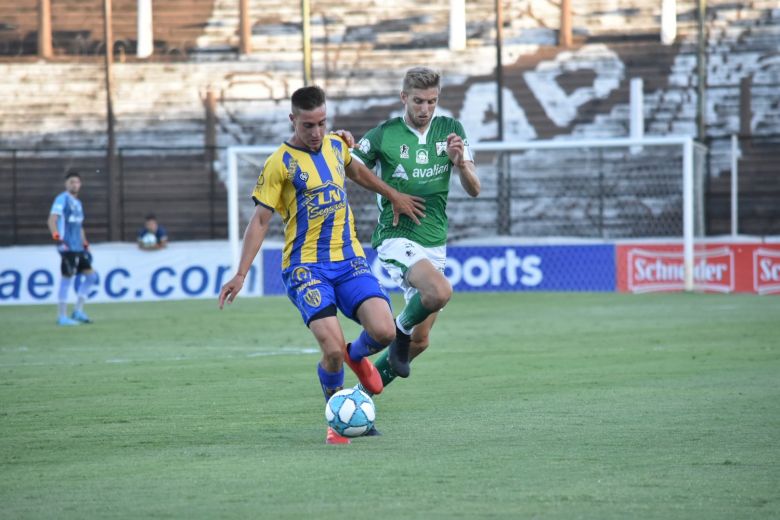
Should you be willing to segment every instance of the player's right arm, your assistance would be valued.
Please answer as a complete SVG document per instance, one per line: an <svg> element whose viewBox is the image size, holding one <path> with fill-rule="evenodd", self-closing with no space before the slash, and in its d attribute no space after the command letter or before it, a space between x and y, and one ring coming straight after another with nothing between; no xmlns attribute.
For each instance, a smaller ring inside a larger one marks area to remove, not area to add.
<svg viewBox="0 0 780 520"><path fill-rule="evenodd" d="M58 245L62 245L67 251L67 247L64 246L63 238L59 231L59 220L62 215L55 213L51 213L48 218L47 223L48 229L53 241Z"/></svg>
<svg viewBox="0 0 780 520"><path fill-rule="evenodd" d="M262 204L258 204L253 215L248 224L244 233L242 249L238 269L233 278L221 287L219 298L219 308L222 309L225 303L231 304L242 288L246 276L254 260L257 255L268 231L269 224L273 215L273 211Z"/></svg>
<svg viewBox="0 0 780 520"><path fill-rule="evenodd" d="M47 222L48 228L52 237L59 237L58 225L59 215L54 213L49 215ZM57 240L57 238L54 239Z"/></svg>

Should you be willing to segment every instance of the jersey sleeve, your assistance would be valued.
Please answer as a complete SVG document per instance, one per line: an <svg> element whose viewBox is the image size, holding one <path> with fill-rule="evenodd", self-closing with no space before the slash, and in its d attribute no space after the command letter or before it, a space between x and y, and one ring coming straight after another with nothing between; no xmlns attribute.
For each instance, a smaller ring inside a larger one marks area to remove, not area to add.
<svg viewBox="0 0 780 520"><path fill-rule="evenodd" d="M64 192L56 197L51 207L50 214L59 215L63 215L65 209L66 199Z"/></svg>
<svg viewBox="0 0 780 520"><path fill-rule="evenodd" d="M344 166L349 166L352 161L352 155L349 148L346 144L343 146L343 150L344 156L343 155L344 162Z"/></svg>
<svg viewBox="0 0 780 520"><path fill-rule="evenodd" d="M346 143L341 137L334 133L328 135L328 139L330 140L332 150L339 158L340 163L347 167L352 161L352 156L349 148Z"/></svg>
<svg viewBox="0 0 780 520"><path fill-rule="evenodd" d="M470 147L468 139L464 128L460 121L455 120L454 125L454 133L461 137L464 143L464 160L470 161L474 162L474 157Z"/></svg>
<svg viewBox="0 0 780 520"><path fill-rule="evenodd" d="M353 149L352 154L370 169L373 169L378 161L381 147L381 129L378 127L369 131L357 144L355 149Z"/></svg>
<svg viewBox="0 0 780 520"><path fill-rule="evenodd" d="M260 204L272 210L281 211L280 204L283 183L286 177L286 171L278 153L269 157L266 161L256 183L252 193L252 197L256 204Z"/></svg>

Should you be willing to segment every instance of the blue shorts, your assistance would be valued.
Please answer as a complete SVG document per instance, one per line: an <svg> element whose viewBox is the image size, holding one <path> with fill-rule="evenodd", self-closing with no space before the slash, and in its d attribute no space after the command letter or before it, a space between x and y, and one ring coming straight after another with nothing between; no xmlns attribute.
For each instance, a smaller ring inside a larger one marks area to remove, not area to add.
<svg viewBox="0 0 780 520"><path fill-rule="evenodd" d="M332 306L338 308L344 316L357 322L356 312L361 303L370 298L377 297L384 299L390 304L390 299L371 270L365 258L357 257L339 262L304 264L289 267L282 272L282 278L289 298L298 309L307 327L313 316Z"/></svg>

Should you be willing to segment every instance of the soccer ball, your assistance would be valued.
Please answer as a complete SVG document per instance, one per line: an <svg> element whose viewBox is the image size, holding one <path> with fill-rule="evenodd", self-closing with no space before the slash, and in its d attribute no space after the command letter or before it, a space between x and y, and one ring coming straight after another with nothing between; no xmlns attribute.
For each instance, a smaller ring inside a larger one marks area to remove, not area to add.
<svg viewBox="0 0 780 520"><path fill-rule="evenodd" d="M351 388L338 391L331 396L326 405L325 413L328 424L339 434L346 437L357 437L363 435L372 428L375 418L375 406L370 396L364 392L358 389Z"/></svg>
<svg viewBox="0 0 780 520"><path fill-rule="evenodd" d="M142 236L141 240L142 244L146 247L151 247L156 245L157 243L157 238L155 234L153 233L147 233Z"/></svg>

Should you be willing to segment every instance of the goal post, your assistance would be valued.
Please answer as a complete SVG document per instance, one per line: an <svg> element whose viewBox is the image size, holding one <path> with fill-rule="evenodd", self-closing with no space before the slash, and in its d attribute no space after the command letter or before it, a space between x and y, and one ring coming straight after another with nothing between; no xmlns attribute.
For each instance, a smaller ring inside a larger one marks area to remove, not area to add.
<svg viewBox="0 0 780 520"><path fill-rule="evenodd" d="M627 151L626 156L641 154L644 147L665 148L673 148L681 151L680 175L682 204L682 229L684 280L685 291L694 291L694 246L696 233L703 234L704 228L704 187L703 160L696 161L696 152L703 157L707 150L704 146L694 142L691 136L658 136L656 137L543 140L522 142L483 142L471 144L471 148L474 152L513 153L524 151L540 150L553 152L580 149L622 149Z"/></svg>
<svg viewBox="0 0 780 520"><path fill-rule="evenodd" d="M694 291L695 238L704 234L704 170L706 149L688 136L645 137L639 138L564 139L517 142L481 142L472 144L482 183L482 193L478 199L469 199L453 175L448 209L451 239L458 241L491 237L504 241L508 237L526 240L588 240L600 242L628 239L678 239L682 241L684 290ZM225 174L228 196L228 232L234 268L239 264L241 228L252 209L251 205L239 206L239 200L247 200L265 160L278 146L233 146L226 149ZM361 239L366 240L377 219L375 196L361 188L348 185L347 189ZM275 219L277 228L269 232L270 238L282 240L281 224Z"/></svg>
<svg viewBox="0 0 780 520"><path fill-rule="evenodd" d="M240 236L240 218L239 201L242 195L248 197L250 190L246 185L248 180L254 184L262 168L265 159L279 147L271 145L241 145L239 146L231 146L226 149L226 174L228 225L228 238L231 255L231 268L235 273L239 267L241 249ZM256 173L253 180L250 175L239 175L240 162L249 163ZM263 283L261 279L259 286L262 292ZM262 277L263 269L259 269L259 276Z"/></svg>

